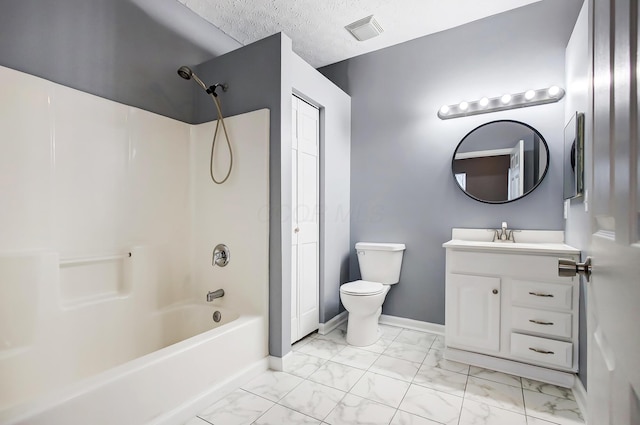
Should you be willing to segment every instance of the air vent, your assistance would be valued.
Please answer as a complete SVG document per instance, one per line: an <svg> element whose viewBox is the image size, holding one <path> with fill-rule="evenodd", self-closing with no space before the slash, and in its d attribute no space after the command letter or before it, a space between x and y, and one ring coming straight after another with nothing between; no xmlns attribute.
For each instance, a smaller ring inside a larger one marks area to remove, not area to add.
<svg viewBox="0 0 640 425"><path fill-rule="evenodd" d="M384 31L373 15L372 15L365 18L361 19L344 27L359 41L364 41L370 39L379 35Z"/></svg>

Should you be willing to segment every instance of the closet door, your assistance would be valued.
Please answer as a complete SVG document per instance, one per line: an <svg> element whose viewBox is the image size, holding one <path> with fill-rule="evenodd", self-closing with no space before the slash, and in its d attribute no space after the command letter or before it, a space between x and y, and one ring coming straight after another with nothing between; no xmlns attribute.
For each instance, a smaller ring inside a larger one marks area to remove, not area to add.
<svg viewBox="0 0 640 425"><path fill-rule="evenodd" d="M292 343L319 328L319 110L293 95L293 134L292 217L293 228L292 237Z"/></svg>

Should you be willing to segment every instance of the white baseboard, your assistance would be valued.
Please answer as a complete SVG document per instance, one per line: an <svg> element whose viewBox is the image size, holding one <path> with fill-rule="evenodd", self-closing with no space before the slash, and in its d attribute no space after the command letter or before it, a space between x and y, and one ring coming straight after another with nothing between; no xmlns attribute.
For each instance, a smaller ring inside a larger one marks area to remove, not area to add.
<svg viewBox="0 0 640 425"><path fill-rule="evenodd" d="M572 389L577 403L580 409L585 420L585 424L589 424L587 413L588 415L587 404L587 392L578 376L576 378Z"/></svg>
<svg viewBox="0 0 640 425"><path fill-rule="evenodd" d="M202 393L193 399L189 400L176 408L149 422L145 425L181 425L193 418L199 413L217 401L267 370L269 365L268 356L249 366L226 380Z"/></svg>
<svg viewBox="0 0 640 425"><path fill-rule="evenodd" d="M348 317L348 311L343 311L325 323L320 323L319 325L318 334L325 335L332 331L342 324L346 322Z"/></svg>
<svg viewBox="0 0 640 425"><path fill-rule="evenodd" d="M269 369L276 371L284 371L287 364L291 359L292 352L291 351L282 357L269 356L268 359Z"/></svg>
<svg viewBox="0 0 640 425"><path fill-rule="evenodd" d="M411 329L433 333L441 335L444 335L445 331L445 326L443 325L437 324L405 318L387 315L380 315L379 323L387 325L396 326Z"/></svg>

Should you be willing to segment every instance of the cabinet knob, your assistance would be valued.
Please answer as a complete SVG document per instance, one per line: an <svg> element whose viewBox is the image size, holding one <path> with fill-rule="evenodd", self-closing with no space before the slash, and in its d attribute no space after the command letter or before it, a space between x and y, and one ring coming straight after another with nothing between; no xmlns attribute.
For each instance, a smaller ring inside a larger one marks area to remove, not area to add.
<svg viewBox="0 0 640 425"><path fill-rule="evenodd" d="M492 292L494 294L498 294L498 290L497 289L493 289Z"/></svg>

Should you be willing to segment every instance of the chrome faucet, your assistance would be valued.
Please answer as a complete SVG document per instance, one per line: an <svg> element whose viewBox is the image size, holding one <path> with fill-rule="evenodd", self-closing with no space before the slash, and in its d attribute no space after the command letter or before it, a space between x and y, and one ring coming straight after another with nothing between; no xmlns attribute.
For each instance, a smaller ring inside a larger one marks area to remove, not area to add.
<svg viewBox="0 0 640 425"><path fill-rule="evenodd" d="M223 297L225 294L224 290L223 289L219 289L215 291L211 291L207 293L207 302L211 302L215 299Z"/></svg>
<svg viewBox="0 0 640 425"><path fill-rule="evenodd" d="M495 229L492 242L500 241L504 242L509 241L515 243L514 230L508 229L507 222L502 222L501 229Z"/></svg>

